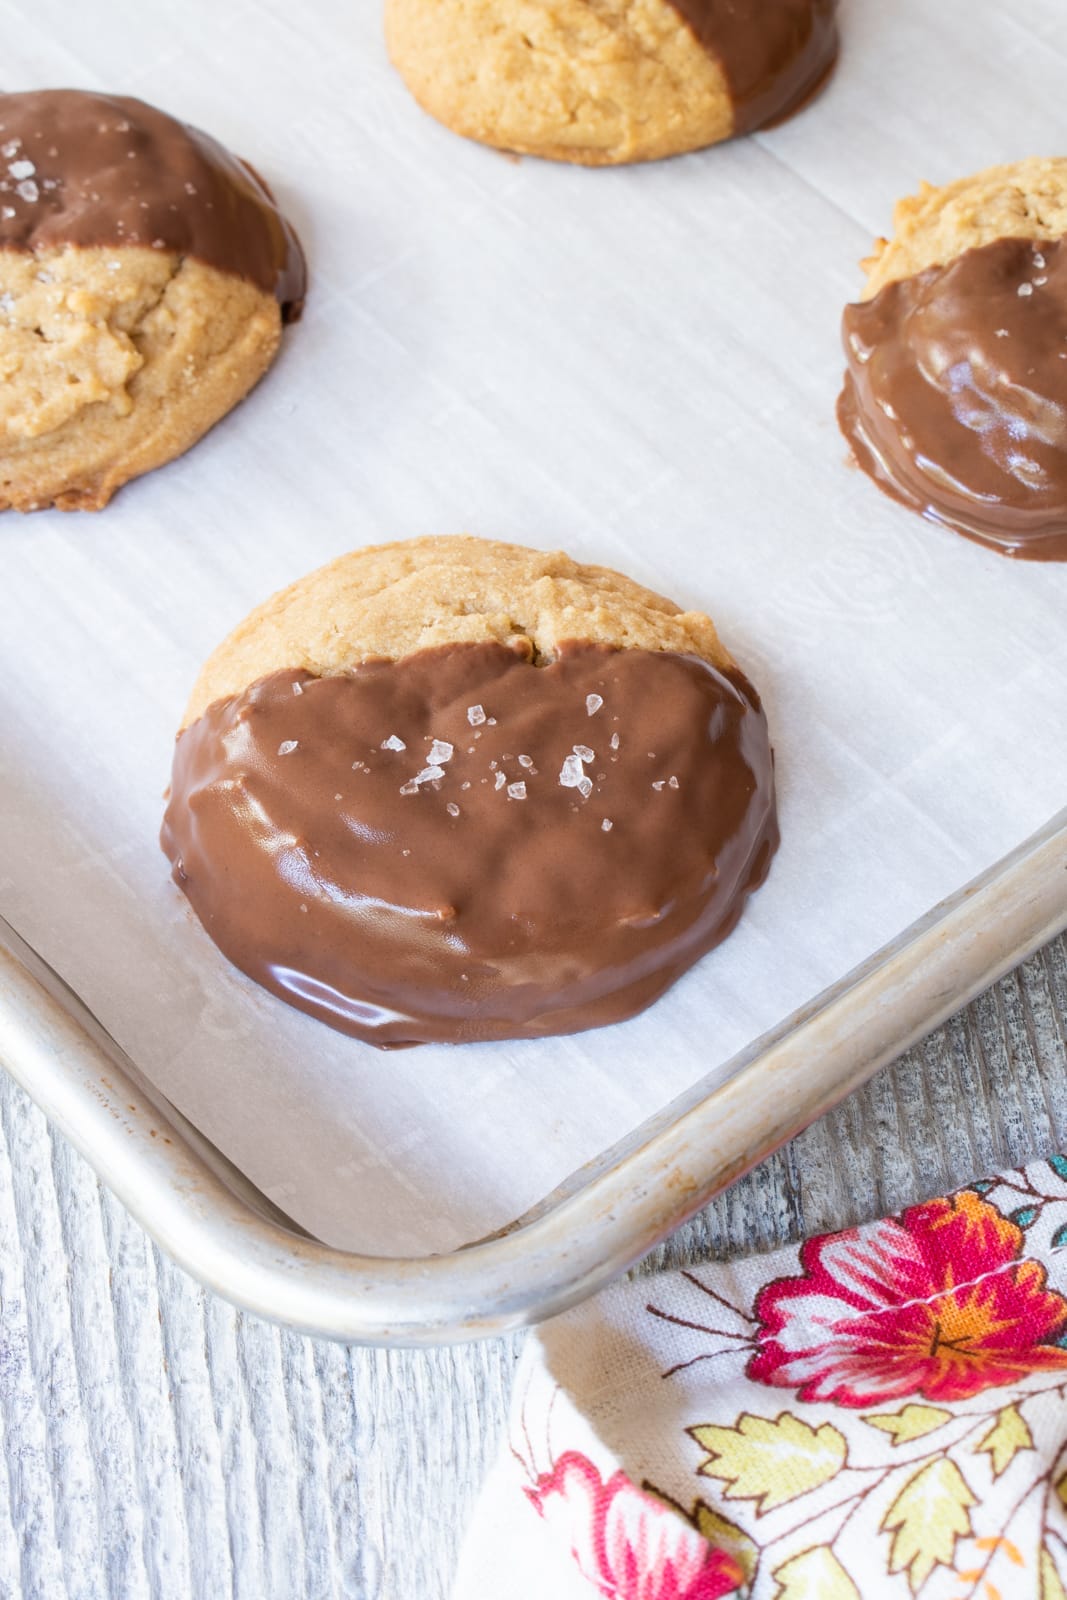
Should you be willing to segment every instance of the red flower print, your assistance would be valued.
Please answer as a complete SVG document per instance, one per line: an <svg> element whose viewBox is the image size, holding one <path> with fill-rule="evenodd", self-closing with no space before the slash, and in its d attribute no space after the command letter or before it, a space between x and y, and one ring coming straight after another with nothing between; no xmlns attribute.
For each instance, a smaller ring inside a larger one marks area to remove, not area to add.
<svg viewBox="0 0 1067 1600"><path fill-rule="evenodd" d="M573 1451L562 1454L551 1473L543 1475L526 1494L541 1515L559 1526L583 1575L609 1600L717 1600L738 1591L744 1576L733 1556L712 1546L676 1512L638 1489L621 1470L604 1482L596 1466L585 1456Z"/></svg>
<svg viewBox="0 0 1067 1600"><path fill-rule="evenodd" d="M802 1277L775 1281L759 1293L755 1309L762 1325L759 1350L747 1366L750 1379L798 1390L799 1399L862 1407L916 1394L938 1403L964 1400L987 1388L1011 1384L1031 1373L1067 1368L1067 1350L1056 1343L1067 1330L1067 1300L1046 1288L1045 1269L1034 1260L1020 1260L1023 1232L972 1190L909 1209L870 1227L809 1240L801 1250Z"/></svg>

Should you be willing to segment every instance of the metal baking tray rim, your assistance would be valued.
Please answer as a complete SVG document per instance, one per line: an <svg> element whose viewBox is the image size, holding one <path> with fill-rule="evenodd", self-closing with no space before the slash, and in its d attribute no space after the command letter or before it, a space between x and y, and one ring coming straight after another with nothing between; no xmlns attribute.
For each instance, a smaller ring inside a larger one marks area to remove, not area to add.
<svg viewBox="0 0 1067 1600"><path fill-rule="evenodd" d="M725 1188L1000 976L1067 926L1067 809L1003 860L934 909L870 959L715 1072L715 1086L699 1085L590 1164L501 1233L448 1254L415 1258L374 1257L326 1247L295 1226L151 1086L61 977L0 917L0 1061L168 1255L208 1287L250 1312L313 1335L344 1341L388 1345L429 1345L498 1335L561 1311L602 1288Z"/></svg>

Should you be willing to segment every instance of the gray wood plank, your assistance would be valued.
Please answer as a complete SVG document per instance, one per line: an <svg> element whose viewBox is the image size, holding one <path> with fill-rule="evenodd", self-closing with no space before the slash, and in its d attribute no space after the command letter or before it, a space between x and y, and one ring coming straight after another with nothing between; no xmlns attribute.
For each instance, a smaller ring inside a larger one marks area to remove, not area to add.
<svg viewBox="0 0 1067 1600"><path fill-rule="evenodd" d="M165 1260L24 1095L0 1073L0 1439L0 1600L410 1600L445 1600L462 1529L502 1431L519 1338L429 1352L350 1350L276 1330L205 1292ZM866 1220L996 1168L1046 1154L1067 1144L1067 942L1061 939L1040 953L725 1194L641 1264L639 1271L766 1249L811 1232Z"/></svg>

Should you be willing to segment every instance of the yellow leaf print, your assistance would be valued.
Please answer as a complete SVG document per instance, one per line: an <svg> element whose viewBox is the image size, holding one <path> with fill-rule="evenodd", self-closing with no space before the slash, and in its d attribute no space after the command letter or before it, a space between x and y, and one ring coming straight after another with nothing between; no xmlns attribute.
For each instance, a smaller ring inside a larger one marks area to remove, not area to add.
<svg viewBox="0 0 1067 1600"><path fill-rule="evenodd" d="M1067 1591L1060 1576L1047 1546L1042 1547L1040 1559L1040 1600L1067 1600Z"/></svg>
<svg viewBox="0 0 1067 1600"><path fill-rule="evenodd" d="M727 1484L725 1498L758 1500L757 1515L761 1515L810 1492L831 1480L846 1463L847 1447L845 1437L828 1423L816 1429L789 1413L781 1413L776 1420L745 1413L740 1416L735 1427L707 1425L690 1429L691 1436L710 1453L698 1471Z"/></svg>
<svg viewBox="0 0 1067 1600"><path fill-rule="evenodd" d="M784 1563L773 1571L772 1575L779 1586L772 1600L861 1600L860 1592L829 1547L820 1547L806 1551Z"/></svg>
<svg viewBox="0 0 1067 1600"><path fill-rule="evenodd" d="M952 1565L957 1540L972 1531L969 1509L976 1501L960 1471L949 1458L938 1458L923 1467L908 1480L887 1511L881 1526L882 1531L892 1533L889 1569L891 1573L906 1571L912 1592L916 1593L936 1565Z"/></svg>
<svg viewBox="0 0 1067 1600"><path fill-rule="evenodd" d="M693 1521L698 1531L709 1543L733 1556L741 1569L746 1582L752 1582L759 1554L757 1545L744 1530L706 1505L703 1501L697 1501L694 1507Z"/></svg>
<svg viewBox="0 0 1067 1600"><path fill-rule="evenodd" d="M938 1429L951 1419L952 1413L941 1408L909 1403L898 1412L866 1415L861 1419L870 1426L888 1434L894 1446L910 1443Z"/></svg>
<svg viewBox="0 0 1067 1600"><path fill-rule="evenodd" d="M1033 1449L1033 1438L1026 1422L1016 1406L1012 1405L1000 1410L993 1427L983 1437L976 1447L976 1453L988 1453L994 1478L998 1478L1007 1468L1018 1452Z"/></svg>

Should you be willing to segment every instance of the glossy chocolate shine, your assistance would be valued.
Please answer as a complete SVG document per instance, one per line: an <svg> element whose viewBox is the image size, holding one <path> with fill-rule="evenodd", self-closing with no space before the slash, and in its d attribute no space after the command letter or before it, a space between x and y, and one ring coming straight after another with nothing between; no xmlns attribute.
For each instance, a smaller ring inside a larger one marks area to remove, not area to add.
<svg viewBox="0 0 1067 1600"><path fill-rule="evenodd" d="M849 368L837 413L860 465L882 489L911 508L1009 556L1035 560L1067 560L1067 252L1062 241L1044 243L1007 238L967 252L952 263L886 286L872 300L846 308L843 330Z"/></svg>
<svg viewBox="0 0 1067 1600"><path fill-rule="evenodd" d="M179 736L162 841L178 882L222 953L257 982L342 1031L381 1045L510 1038L570 1032L620 1020L645 1007L734 926L748 893L763 881L777 842L771 749L757 695L740 675L725 676L695 657L570 643L549 666L535 666L506 646L489 643L447 646L320 680L298 670L272 674L235 699L218 702Z"/></svg>
<svg viewBox="0 0 1067 1600"><path fill-rule="evenodd" d="M0 94L0 249L26 251L67 246L118 248L124 245L171 250L248 280L279 299L286 321L298 317L305 293L305 263L299 242L258 175L209 136L136 99L71 90Z"/></svg>
<svg viewBox="0 0 1067 1600"><path fill-rule="evenodd" d="M830 71L837 57L836 0L669 0L707 52L719 62L727 78L735 111L735 133L743 134L774 124L799 109L817 90Z"/></svg>

